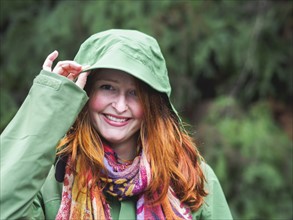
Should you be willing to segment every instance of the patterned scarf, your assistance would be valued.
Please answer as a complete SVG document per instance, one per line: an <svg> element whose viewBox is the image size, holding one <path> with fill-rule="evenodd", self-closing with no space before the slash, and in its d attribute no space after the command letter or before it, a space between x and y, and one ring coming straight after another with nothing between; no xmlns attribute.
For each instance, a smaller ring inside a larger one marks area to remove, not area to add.
<svg viewBox="0 0 293 220"><path fill-rule="evenodd" d="M102 191L96 184L92 188L92 176L89 172L87 179L87 185L80 190L78 187L78 176L75 176L69 163L68 163L66 167L63 188L61 205L56 217L57 220L80 219L104 219L108 220L112 219L109 205L106 201L104 194L108 193L121 201L129 197L138 196L138 200L136 206L136 219L192 219L191 213L189 208L181 203L170 186L169 188L167 196L161 204L155 205L145 205L145 199L144 192L151 180L150 164L149 164L143 151L130 163L126 164L122 164L117 161L117 156L113 150L108 146L104 146L105 155L104 160L105 165L108 171L108 178L101 178L101 181L106 185ZM80 168L80 163L78 160L76 168L77 174Z"/></svg>

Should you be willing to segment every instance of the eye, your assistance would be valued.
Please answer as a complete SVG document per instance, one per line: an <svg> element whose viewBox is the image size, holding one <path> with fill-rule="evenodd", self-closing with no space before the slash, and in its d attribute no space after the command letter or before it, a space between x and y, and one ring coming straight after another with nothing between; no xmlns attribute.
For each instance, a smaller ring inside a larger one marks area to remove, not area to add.
<svg viewBox="0 0 293 220"><path fill-rule="evenodd" d="M136 90L131 90L127 93L132 96L137 96L137 94Z"/></svg>
<svg viewBox="0 0 293 220"><path fill-rule="evenodd" d="M114 90L114 88L110 85L104 84L106 85L101 85L100 88L104 90Z"/></svg>

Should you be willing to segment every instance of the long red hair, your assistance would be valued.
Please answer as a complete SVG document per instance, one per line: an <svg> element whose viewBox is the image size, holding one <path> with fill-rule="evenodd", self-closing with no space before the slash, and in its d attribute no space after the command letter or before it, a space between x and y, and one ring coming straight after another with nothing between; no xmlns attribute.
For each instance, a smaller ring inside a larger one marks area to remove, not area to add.
<svg viewBox="0 0 293 220"><path fill-rule="evenodd" d="M148 202L157 204L163 202L167 195L170 184L180 201L186 204L194 211L198 209L204 202L204 198L207 194L204 189L205 178L201 169L200 165L202 158L196 147L194 142L191 137L186 131L171 107L168 98L165 94L158 92L137 79L137 92L144 110L144 118L141 127L139 141L146 154L151 166L151 181L145 193ZM94 182L98 182L103 173L107 172L103 163L104 152L101 139L99 135L91 123L87 105L86 105L81 112L70 130L57 146L57 155L71 155L71 164L75 165L78 156L80 160L80 185L85 184L87 171L91 170ZM92 87L96 74L91 74L85 89L90 97ZM155 199L151 196L155 194L159 196Z"/></svg>

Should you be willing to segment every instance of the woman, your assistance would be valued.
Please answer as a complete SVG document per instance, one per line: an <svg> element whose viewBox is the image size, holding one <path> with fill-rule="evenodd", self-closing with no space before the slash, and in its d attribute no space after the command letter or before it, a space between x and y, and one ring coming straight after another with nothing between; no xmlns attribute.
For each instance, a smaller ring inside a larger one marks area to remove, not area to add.
<svg viewBox="0 0 293 220"><path fill-rule="evenodd" d="M73 61L61 61L52 69L52 64L59 54L56 50L45 59L42 72L36 78L27 98L18 112L1 136L1 219L33 218L40 219L203 219L232 219L231 214L217 178L209 166L204 163L191 138L185 131L179 116L169 100L171 91L164 58L155 39L138 31L126 30L110 30L93 35L83 43Z"/></svg>

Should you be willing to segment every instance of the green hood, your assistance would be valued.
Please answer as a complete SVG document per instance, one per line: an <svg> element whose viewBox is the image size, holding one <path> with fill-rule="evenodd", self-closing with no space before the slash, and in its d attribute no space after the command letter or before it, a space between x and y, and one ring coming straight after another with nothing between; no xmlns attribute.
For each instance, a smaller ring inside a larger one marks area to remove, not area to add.
<svg viewBox="0 0 293 220"><path fill-rule="evenodd" d="M171 88L165 61L157 41L152 37L136 30L123 30L113 29L94 34L87 39L81 46L74 59L78 64L91 66L84 71L100 68L107 68L120 70L124 71L144 82L156 90L166 94L170 100ZM177 115L177 113L170 101L173 110Z"/></svg>

